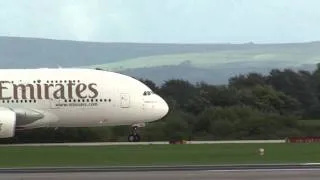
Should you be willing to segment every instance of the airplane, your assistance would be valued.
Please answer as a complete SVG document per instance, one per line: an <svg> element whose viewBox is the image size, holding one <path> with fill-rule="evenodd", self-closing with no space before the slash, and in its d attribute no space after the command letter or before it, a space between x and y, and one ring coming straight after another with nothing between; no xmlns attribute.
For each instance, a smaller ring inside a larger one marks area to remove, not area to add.
<svg viewBox="0 0 320 180"><path fill-rule="evenodd" d="M114 72L82 68L40 68L36 69L0 69L0 138L7 138L14 137L17 130L22 130L39 128L80 127L88 127L111 126L127 125L131 128L128 138L128 142L139 142L141 138L137 130L139 127L144 127L146 123L156 121L162 119L168 114L169 108L165 100L140 81L132 77Z"/></svg>

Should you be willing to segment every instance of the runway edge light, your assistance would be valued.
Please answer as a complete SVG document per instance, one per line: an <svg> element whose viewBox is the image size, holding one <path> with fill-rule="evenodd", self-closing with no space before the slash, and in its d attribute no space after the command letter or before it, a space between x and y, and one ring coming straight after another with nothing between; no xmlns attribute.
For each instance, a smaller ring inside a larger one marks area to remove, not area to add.
<svg viewBox="0 0 320 180"><path fill-rule="evenodd" d="M260 156L263 156L265 152L264 148L259 148L259 152Z"/></svg>

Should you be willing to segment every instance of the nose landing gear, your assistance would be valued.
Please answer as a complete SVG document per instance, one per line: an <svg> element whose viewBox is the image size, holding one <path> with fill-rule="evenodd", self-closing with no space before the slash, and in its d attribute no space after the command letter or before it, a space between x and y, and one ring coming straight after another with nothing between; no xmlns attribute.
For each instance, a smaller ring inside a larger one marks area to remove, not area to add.
<svg viewBox="0 0 320 180"><path fill-rule="evenodd" d="M131 132L128 137L128 141L131 142L140 142L141 138L138 132L137 131L139 127L143 127L145 126L144 122L143 124L136 124L131 126Z"/></svg>

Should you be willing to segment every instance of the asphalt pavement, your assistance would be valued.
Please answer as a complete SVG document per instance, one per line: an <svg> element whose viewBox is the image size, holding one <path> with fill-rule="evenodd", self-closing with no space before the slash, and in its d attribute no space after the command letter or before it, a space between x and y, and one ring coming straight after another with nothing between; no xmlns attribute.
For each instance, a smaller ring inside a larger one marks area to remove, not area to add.
<svg viewBox="0 0 320 180"><path fill-rule="evenodd" d="M208 170L200 171L202 170L190 171L152 171L130 172L76 172L54 173L15 173L1 174L0 179L7 180L75 180L105 180L109 179L116 180L211 180L215 179L220 180L319 180L320 174L320 169L300 169L296 170L292 169L287 170L271 169L266 170Z"/></svg>

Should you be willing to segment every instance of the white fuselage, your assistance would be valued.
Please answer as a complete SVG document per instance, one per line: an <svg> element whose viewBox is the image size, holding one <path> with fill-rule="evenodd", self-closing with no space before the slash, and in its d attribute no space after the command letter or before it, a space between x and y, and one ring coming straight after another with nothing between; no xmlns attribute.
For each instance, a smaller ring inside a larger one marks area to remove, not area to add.
<svg viewBox="0 0 320 180"><path fill-rule="evenodd" d="M165 116L168 112L168 105L161 97L154 93L145 85L136 79L120 74L111 72L88 69L60 69L4 69L0 70L0 106L12 109L13 111L22 112L30 111L38 113L42 115L42 117L28 123L19 122L17 118L17 127L26 128L51 127L84 127L105 126L130 125L158 120Z"/></svg>

